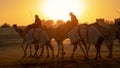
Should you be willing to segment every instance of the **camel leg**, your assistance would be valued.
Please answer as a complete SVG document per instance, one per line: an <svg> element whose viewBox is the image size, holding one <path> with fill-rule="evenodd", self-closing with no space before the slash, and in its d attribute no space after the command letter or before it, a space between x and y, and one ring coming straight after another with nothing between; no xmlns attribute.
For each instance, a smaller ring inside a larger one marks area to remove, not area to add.
<svg viewBox="0 0 120 68"><path fill-rule="evenodd" d="M101 58L101 48L102 42L100 43L98 49L99 47L98 51L99 49L99 56L97 57Z"/></svg>
<svg viewBox="0 0 120 68"><path fill-rule="evenodd" d="M107 46L109 53L110 54L106 57L108 58L112 58L112 57L113 45L112 43L109 43Z"/></svg>
<svg viewBox="0 0 120 68"><path fill-rule="evenodd" d="M52 58L54 58L54 49L52 45L51 46L51 41L48 41L48 47L51 49L52 53ZM48 53L49 55L49 52Z"/></svg>
<svg viewBox="0 0 120 68"><path fill-rule="evenodd" d="M96 55L94 59L97 60L97 59L99 52L99 51L97 46L98 42L95 46L96 51Z"/></svg>
<svg viewBox="0 0 120 68"><path fill-rule="evenodd" d="M30 44L27 44L24 51L24 56L22 57L26 57L27 53L27 49L29 45Z"/></svg>
<svg viewBox="0 0 120 68"><path fill-rule="evenodd" d="M51 57L49 55L49 51L48 46L50 45L46 45L47 54L47 58Z"/></svg>
<svg viewBox="0 0 120 68"><path fill-rule="evenodd" d="M58 52L56 56L57 57L59 57L60 50L61 50L60 44L61 43L57 42L58 46Z"/></svg>
<svg viewBox="0 0 120 68"><path fill-rule="evenodd" d="M119 46L120 44L120 36L119 34L118 38ZM120 50L120 45L119 48Z"/></svg>
<svg viewBox="0 0 120 68"><path fill-rule="evenodd" d="M116 36L118 40L118 41L120 45L120 33L118 32L117 31L117 36Z"/></svg>
<svg viewBox="0 0 120 68"><path fill-rule="evenodd" d="M109 53L107 57L108 58L112 58L113 45L113 35L109 35L108 41L106 42L107 44L108 51ZM119 38L118 36L117 38ZM117 34L118 34L118 33L117 32Z"/></svg>
<svg viewBox="0 0 120 68"><path fill-rule="evenodd" d="M21 47L22 47L24 54L25 52L24 45L25 41L23 40Z"/></svg>
<svg viewBox="0 0 120 68"><path fill-rule="evenodd" d="M95 60L97 60L98 55L98 51L96 47L96 55Z"/></svg>
<svg viewBox="0 0 120 68"><path fill-rule="evenodd" d="M100 52L101 46L103 42L104 39L101 37L99 37L96 45L95 44L96 50L96 55L95 59L97 60L97 57L101 58Z"/></svg>
<svg viewBox="0 0 120 68"><path fill-rule="evenodd" d="M39 56L39 59L42 55L43 57L44 48L43 44L42 47L40 48L42 48L41 52Z"/></svg>
<svg viewBox="0 0 120 68"><path fill-rule="evenodd" d="M82 41L81 41L85 48L86 52L85 52L80 43L79 44L80 47L83 52L85 57L87 58L88 56L88 49L86 44L83 38Z"/></svg>
<svg viewBox="0 0 120 68"><path fill-rule="evenodd" d="M90 45L90 41L88 44L88 49L87 56L90 54L88 53L90 49L91 43Z"/></svg>
<svg viewBox="0 0 120 68"><path fill-rule="evenodd" d="M120 45L120 38L118 38L119 43Z"/></svg>
<svg viewBox="0 0 120 68"><path fill-rule="evenodd" d="M84 50L80 43L79 44L79 45L81 49L82 50L85 57L86 59L87 57L87 55Z"/></svg>
<svg viewBox="0 0 120 68"><path fill-rule="evenodd" d="M73 46L74 46L73 51L72 55L71 53L71 58L75 57L74 56L74 54L77 48L77 43L74 43Z"/></svg>
<svg viewBox="0 0 120 68"><path fill-rule="evenodd" d="M30 44L30 53L29 57L33 56L32 55L32 46Z"/></svg>
<svg viewBox="0 0 120 68"><path fill-rule="evenodd" d="M96 47L96 55L95 60L97 60L97 58L101 58L100 49L101 48Z"/></svg>
<svg viewBox="0 0 120 68"><path fill-rule="evenodd" d="M61 41L62 51L62 60L64 60L64 55L65 55L63 43Z"/></svg>
<svg viewBox="0 0 120 68"><path fill-rule="evenodd" d="M39 49L39 43L37 41L35 44L34 42L35 52L33 56L34 58L34 56L38 57L38 54L37 53Z"/></svg>
<svg viewBox="0 0 120 68"><path fill-rule="evenodd" d="M120 48L120 38L118 39L119 43L119 50Z"/></svg>

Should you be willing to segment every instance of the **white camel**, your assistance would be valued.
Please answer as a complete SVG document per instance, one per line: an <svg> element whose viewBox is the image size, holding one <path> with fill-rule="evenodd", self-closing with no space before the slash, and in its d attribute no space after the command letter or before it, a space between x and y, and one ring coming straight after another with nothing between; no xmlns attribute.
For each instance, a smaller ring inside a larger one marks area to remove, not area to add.
<svg viewBox="0 0 120 68"><path fill-rule="evenodd" d="M37 51L38 51L39 47L42 47L42 50L41 53L39 57L41 57L43 55L43 51L44 51L44 45L46 45L47 47L50 47L52 51L52 54L54 58L54 50L53 50L53 46L51 45L51 42L48 36L48 34L40 28L31 28L28 26L23 30L23 33L21 33L21 34L23 34L23 37L24 39L23 39L23 44L22 44L23 50L24 50L24 58L27 55L27 49L29 45L31 47L32 44L33 43L35 44L35 53L34 54L34 56L37 55ZM23 47L24 44L27 46ZM30 54L31 54L31 51L30 51ZM48 56L49 56L49 53L48 53ZM20 34L20 33L19 33ZM47 51L48 52L48 51Z"/></svg>
<svg viewBox="0 0 120 68"><path fill-rule="evenodd" d="M103 39L102 41L102 36L100 32L92 25L88 26L88 25L83 24L77 27L79 28L76 29L72 31L74 31L79 30L77 32L73 32L75 33L71 36L70 37L70 38L72 42L72 43L77 42L79 42L81 37L84 38L86 44L87 43L90 45L91 44L95 45L96 51L96 53L97 51L96 56L99 54L100 55L99 53L100 49L100 47L102 43ZM74 48L74 50L73 54L74 56L74 52L75 52L77 48L77 44ZM86 51L87 56L88 54L87 49ZM98 39L100 43L99 44L96 43L98 43ZM71 39L75 38L74 39L74 40ZM79 36L79 34L80 34L80 35ZM100 41L101 41L102 42L100 42ZM89 49L88 48L88 50L89 50Z"/></svg>
<svg viewBox="0 0 120 68"><path fill-rule="evenodd" d="M80 28L78 32L74 34L81 34L81 36L85 39L88 44L89 44L88 49L89 50L91 44L93 44L95 46L96 50L96 55L95 59L97 59L99 57L100 58L101 57L100 52L101 46L104 40L105 44L106 43L108 50L109 53L108 58L111 57L112 57L113 42L113 40L117 39L115 38L120 38L115 36L117 35L120 36L119 34L117 34L119 29L118 28L115 23L114 25L110 27L106 25L104 25L100 24L104 22L104 21L100 19L97 20L101 22L97 23L95 23L88 25L85 26L85 25L80 25L80 27L82 27L84 26L84 29L83 30ZM72 35L75 36L77 35ZM88 55L88 52L87 53Z"/></svg>
<svg viewBox="0 0 120 68"><path fill-rule="evenodd" d="M83 54L84 54L85 58L87 58L88 54L87 54L88 50L87 49L86 41L85 41L86 37L85 37L86 35L84 34L84 29L83 28L84 28L84 26L81 27L80 25L79 25L70 30L68 33L68 35L73 46L74 46L73 51L71 56L71 58L74 58L74 54L77 48L77 45L79 45L82 51L83 51ZM83 47L82 47L81 43L83 44ZM80 31L83 31L82 33ZM86 32L85 32L86 33ZM83 48L84 47L84 48Z"/></svg>

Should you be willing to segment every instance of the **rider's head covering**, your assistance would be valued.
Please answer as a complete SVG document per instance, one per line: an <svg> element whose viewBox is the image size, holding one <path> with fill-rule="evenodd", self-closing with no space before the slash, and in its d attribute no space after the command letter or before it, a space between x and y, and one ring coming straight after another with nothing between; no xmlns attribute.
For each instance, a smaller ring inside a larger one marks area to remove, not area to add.
<svg viewBox="0 0 120 68"><path fill-rule="evenodd" d="M17 27L16 23L15 25L14 23L13 27Z"/></svg>
<svg viewBox="0 0 120 68"><path fill-rule="evenodd" d="M37 15L35 15L35 18L39 18L39 16Z"/></svg>
<svg viewBox="0 0 120 68"><path fill-rule="evenodd" d="M118 19L115 19L115 22L120 22L120 18L116 18Z"/></svg>
<svg viewBox="0 0 120 68"><path fill-rule="evenodd" d="M118 18L114 20L116 22L114 23L120 26L120 18Z"/></svg>
<svg viewBox="0 0 120 68"><path fill-rule="evenodd" d="M70 14L70 16L74 14L72 12L68 13Z"/></svg>

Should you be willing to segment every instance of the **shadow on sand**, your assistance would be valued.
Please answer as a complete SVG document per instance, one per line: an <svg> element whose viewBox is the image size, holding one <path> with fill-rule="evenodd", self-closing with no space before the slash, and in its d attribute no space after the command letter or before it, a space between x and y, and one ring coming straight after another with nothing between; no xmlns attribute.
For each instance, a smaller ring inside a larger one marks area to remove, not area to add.
<svg viewBox="0 0 120 68"><path fill-rule="evenodd" d="M5 67L10 68L120 68L120 57L109 59L105 58L104 60L103 58L96 60L90 58L88 59L81 59L83 58L79 59L78 58L72 59L67 58L69 57L65 57L64 61L60 58L50 59L52 58L47 58L43 57L38 59L39 58L31 57L27 57L25 58L20 58L20 59L16 61L11 64L7 65L1 65L0 68L4 68L2 67L7 68Z"/></svg>

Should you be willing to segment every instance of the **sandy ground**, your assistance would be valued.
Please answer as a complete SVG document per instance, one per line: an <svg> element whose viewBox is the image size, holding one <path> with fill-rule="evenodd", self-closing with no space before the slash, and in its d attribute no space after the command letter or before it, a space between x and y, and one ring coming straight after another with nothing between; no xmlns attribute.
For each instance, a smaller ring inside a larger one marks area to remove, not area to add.
<svg viewBox="0 0 120 68"><path fill-rule="evenodd" d="M113 55L114 53L113 58L110 59L106 58L108 54L108 53L107 49L105 45L102 46L101 52L102 58L96 61L95 59L94 61L95 54L95 50L94 46L91 46L89 53L89 59L85 60L82 58L84 58L83 53L82 53L80 48L78 46L78 50L77 48L74 59L71 59L70 56L71 55L73 46L69 44L71 43L70 42L69 40L65 40L64 43L65 52L66 52L65 56L64 61L62 61L61 56L58 58L53 59L50 57L51 58L46 58L46 50L44 53L43 57L39 58L39 59L32 57L27 57L23 59L22 57L23 55L23 51L21 47L22 39L17 35L1 35L0 38L0 68L63 68L61 67L66 68L82 68L80 67L87 68L120 68L120 46L115 44L118 44L117 41L114 41L115 45L114 43ZM53 39L52 43L54 47L55 53L56 56L57 50L58 48L56 43L55 43ZM34 53L34 50L33 51Z"/></svg>

